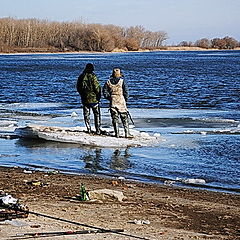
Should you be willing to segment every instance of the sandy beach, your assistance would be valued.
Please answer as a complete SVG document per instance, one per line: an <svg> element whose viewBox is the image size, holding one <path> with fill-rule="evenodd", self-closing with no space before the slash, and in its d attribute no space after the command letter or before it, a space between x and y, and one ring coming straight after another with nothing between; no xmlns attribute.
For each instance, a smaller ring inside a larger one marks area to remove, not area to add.
<svg viewBox="0 0 240 240"><path fill-rule="evenodd" d="M30 212L27 218L17 218L11 221L0 220L0 239L91 239L95 240L106 239L118 240L124 239L239 239L240 196L227 193L221 193L162 185L148 184L124 179L104 178L98 176L70 175L60 173L30 172L20 168L8 168L0 167L0 189L18 199L23 205L28 207ZM122 192L125 198L121 201L113 199L81 201L75 198L79 195L81 182L85 184L87 191L102 189L108 189ZM98 229L120 229L124 232L110 233L69 234L78 231ZM55 236L50 234L43 236L47 232L62 232ZM28 233L41 233L35 236L25 235Z"/></svg>
<svg viewBox="0 0 240 240"><path fill-rule="evenodd" d="M36 49L32 50L28 48L24 49L14 49L10 51L0 52L0 55L13 55L11 54L18 55L23 55L44 54L100 54L107 53L105 54L114 53L135 53L140 52L138 53L147 52L155 52L176 51L223 51L227 51L240 50L240 46L233 49L221 49L211 48L191 47L185 46L187 47L179 46L163 46L162 48L154 49L151 50L147 49L140 49L136 51L128 51L123 49L119 49L117 48L112 51L108 52L86 51L54 51L38 48L40 49Z"/></svg>

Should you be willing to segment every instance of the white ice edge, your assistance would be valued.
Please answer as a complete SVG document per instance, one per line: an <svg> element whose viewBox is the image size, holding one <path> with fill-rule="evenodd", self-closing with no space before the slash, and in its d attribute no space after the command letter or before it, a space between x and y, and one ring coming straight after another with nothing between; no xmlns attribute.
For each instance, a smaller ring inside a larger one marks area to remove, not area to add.
<svg viewBox="0 0 240 240"><path fill-rule="evenodd" d="M133 136L133 138L127 138L121 137L119 138L113 137L113 132L112 128L107 128L103 129L112 136L102 135L89 134L85 132L86 128L84 127L62 127L44 126L33 124L31 124L26 127L16 129L15 134L21 137L30 138L38 138L47 140L51 141L71 143L75 143L83 145L91 146L108 147L112 148L113 147L130 147L153 146L159 143L163 140L159 134L155 134L151 136L147 133L131 129L130 132ZM120 129L120 136L123 135L123 129Z"/></svg>

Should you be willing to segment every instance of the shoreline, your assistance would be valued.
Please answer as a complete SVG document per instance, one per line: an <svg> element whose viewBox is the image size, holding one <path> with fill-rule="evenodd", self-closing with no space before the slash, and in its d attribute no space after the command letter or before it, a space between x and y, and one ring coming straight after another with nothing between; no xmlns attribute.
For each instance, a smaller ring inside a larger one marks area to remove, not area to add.
<svg viewBox="0 0 240 240"><path fill-rule="evenodd" d="M110 229L124 229L124 234L133 235L148 239L236 239L239 235L239 227L238 223L240 216L240 196L236 194L215 192L203 190L138 182L138 181L121 180L114 178L105 178L100 176L80 175L72 175L60 173L51 173L35 171L31 173L25 171L21 168L5 167L0 167L0 189L17 198L31 211L92 226ZM0 239L11 239L15 235L14 239L22 239L16 237L16 233L67 231L86 230L87 228L77 227L73 224L68 224L50 219L29 214L28 218L18 219L25 226L19 227L15 227L10 224L3 224L0 220ZM87 191L101 189L109 189L122 192L126 198L123 202L106 199L102 201L78 201L73 197L78 196L81 182L85 184ZM89 239L96 240L104 239L135 239L133 238L111 233L103 233L105 234L82 235L77 238L77 235L57 237L59 239ZM149 224L137 224L133 223L134 219L149 221ZM34 181L42 182L42 185L38 185L28 184Z"/></svg>
<svg viewBox="0 0 240 240"><path fill-rule="evenodd" d="M102 54L107 53L105 54L114 53L135 53L154 52L159 52L174 51L178 52L187 51L191 52L192 51L239 51L240 49L240 47L233 49L216 49L212 48L210 49L206 49L198 47L165 47L167 48L151 50L147 49L147 50L142 49L135 51L128 51L121 49L116 49L110 52L105 52L85 51L41 51L41 49L39 49L39 51L14 51L14 50L11 52L0 52L0 55L22 55L41 54Z"/></svg>

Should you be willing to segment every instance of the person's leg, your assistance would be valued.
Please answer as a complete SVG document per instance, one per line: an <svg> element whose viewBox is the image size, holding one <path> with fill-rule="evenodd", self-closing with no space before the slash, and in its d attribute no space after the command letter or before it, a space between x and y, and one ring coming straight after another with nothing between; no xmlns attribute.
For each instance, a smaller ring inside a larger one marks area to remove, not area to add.
<svg viewBox="0 0 240 240"><path fill-rule="evenodd" d="M101 134L100 126L101 124L100 112L100 108L98 104L96 106L92 107L93 112L94 116L94 120L96 132L96 134Z"/></svg>
<svg viewBox="0 0 240 240"><path fill-rule="evenodd" d="M112 109L110 110L111 114L112 122L115 134L115 137L119 137L119 119L117 110Z"/></svg>
<svg viewBox="0 0 240 240"><path fill-rule="evenodd" d="M129 122L127 113L120 113L120 117L124 128L125 136L127 138L132 137L131 133L130 135L129 126Z"/></svg>
<svg viewBox="0 0 240 240"><path fill-rule="evenodd" d="M84 119L88 134L89 133L91 133L90 117L90 108L88 106L84 105L83 106L83 111Z"/></svg>

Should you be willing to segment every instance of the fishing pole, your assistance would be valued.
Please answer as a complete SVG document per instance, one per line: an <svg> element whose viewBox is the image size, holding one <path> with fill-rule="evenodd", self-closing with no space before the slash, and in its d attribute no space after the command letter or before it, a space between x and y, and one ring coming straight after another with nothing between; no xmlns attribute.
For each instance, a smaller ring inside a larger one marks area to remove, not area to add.
<svg viewBox="0 0 240 240"><path fill-rule="evenodd" d="M14 236L12 237L27 237L25 236L34 237L48 237L52 236L69 235L85 234L89 234L96 233L94 234L101 233L106 233L111 232L109 233L116 232L122 232L125 230L121 229L111 229L107 230L90 230L72 231L68 231L50 232L45 232L27 233L21 233Z"/></svg>
<svg viewBox="0 0 240 240"><path fill-rule="evenodd" d="M134 122L129 111L127 111L127 113L133 125L134 125Z"/></svg>
<svg viewBox="0 0 240 240"><path fill-rule="evenodd" d="M49 215L44 214L31 211L27 210L27 211L23 209L16 209L16 207L15 210L19 210L19 211L34 215L48 218L64 222L76 225L90 228L101 231L106 232L113 233L124 236L138 239L145 240L150 240L146 238L133 235L121 232L108 229L106 229L99 227L92 226L87 224L81 223L76 222L65 219L60 218L51 216ZM14 208L9 208L11 207L7 206L4 208L14 209Z"/></svg>
<svg viewBox="0 0 240 240"><path fill-rule="evenodd" d="M130 121L131 119L131 121L134 126L134 122L129 111L127 111L127 116L128 114ZM109 110L110 112L112 108L113 109L119 113L120 114L119 110L115 107L110 107Z"/></svg>

